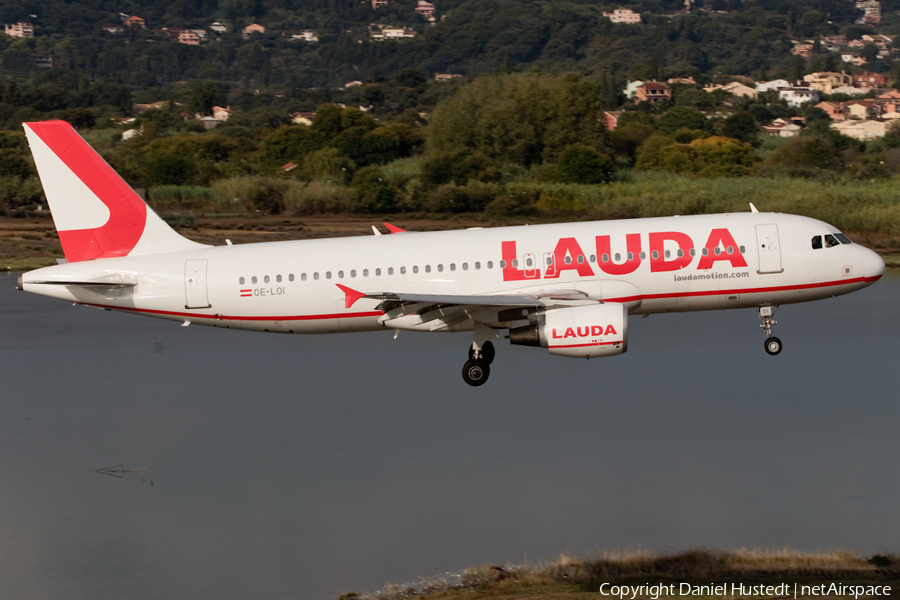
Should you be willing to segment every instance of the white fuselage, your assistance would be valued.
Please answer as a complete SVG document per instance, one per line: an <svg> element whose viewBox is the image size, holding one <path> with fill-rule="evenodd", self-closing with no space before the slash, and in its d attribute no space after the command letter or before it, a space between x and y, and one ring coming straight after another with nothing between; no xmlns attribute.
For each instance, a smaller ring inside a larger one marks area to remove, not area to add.
<svg viewBox="0 0 900 600"><path fill-rule="evenodd" d="M811 238L838 232L827 223L803 217L768 213L738 213L478 229L204 247L193 250L83 261L40 269L23 274L24 290L93 306L218 327L292 333L327 333L384 329L424 329L413 318L385 319L377 300L362 298L351 304L338 284L363 293L396 292L444 295L482 295L577 290L598 301L625 303L632 314L752 307L800 302L844 294L869 285L883 273L884 264L875 253L853 243L813 249ZM498 309L485 308L477 320L495 328L508 328L516 322ZM131 282L129 286L104 288L34 283L41 281L93 281L100 280ZM468 319L446 330L472 329L472 319Z"/></svg>

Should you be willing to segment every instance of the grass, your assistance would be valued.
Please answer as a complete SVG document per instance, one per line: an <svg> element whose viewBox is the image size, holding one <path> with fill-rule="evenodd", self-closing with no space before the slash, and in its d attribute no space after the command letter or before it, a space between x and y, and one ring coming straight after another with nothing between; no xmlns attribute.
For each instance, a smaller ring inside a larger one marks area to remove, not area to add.
<svg viewBox="0 0 900 600"><path fill-rule="evenodd" d="M582 558L563 555L557 560L539 564L506 566L486 565L404 585L390 585L373 593L349 594L341 597L363 600L398 600L412 598L427 600L494 598L500 600L529 598L536 599L574 599L597 598L600 584L623 585L672 584L689 583L699 585L714 583L741 583L747 585L791 583L820 585L834 581L847 585L889 585L900 580L900 558L884 554L867 559L851 552L807 553L786 549L770 551L742 549L728 552L692 550L666 555L647 552L610 552L598 557ZM649 598L649 593L638 593L637 598Z"/></svg>

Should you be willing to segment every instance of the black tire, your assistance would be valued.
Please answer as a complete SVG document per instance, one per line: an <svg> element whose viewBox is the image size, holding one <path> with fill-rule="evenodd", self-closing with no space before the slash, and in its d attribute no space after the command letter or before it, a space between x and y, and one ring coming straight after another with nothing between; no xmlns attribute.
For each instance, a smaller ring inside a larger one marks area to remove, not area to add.
<svg viewBox="0 0 900 600"><path fill-rule="evenodd" d="M490 367L484 360L469 360L464 365L462 373L464 381L471 386L480 386L486 382L490 373Z"/></svg>
<svg viewBox="0 0 900 600"><path fill-rule="evenodd" d="M773 356L779 354L782 350L782 343L778 337L772 337L765 340L765 349L768 354Z"/></svg>
<svg viewBox="0 0 900 600"><path fill-rule="evenodd" d="M492 342L488 341L482 345L482 360L489 365L494 361L496 351ZM474 348L470 347L468 354L469 360L474 360Z"/></svg>

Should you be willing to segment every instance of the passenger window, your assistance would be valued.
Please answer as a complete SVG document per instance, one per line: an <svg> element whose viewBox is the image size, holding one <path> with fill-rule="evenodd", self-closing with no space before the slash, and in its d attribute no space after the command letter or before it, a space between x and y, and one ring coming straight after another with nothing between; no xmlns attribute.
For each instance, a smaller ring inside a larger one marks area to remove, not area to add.
<svg viewBox="0 0 900 600"><path fill-rule="evenodd" d="M443 270L443 266L442 264L438 264L437 266L437 270L438 272L442 272Z"/></svg>
<svg viewBox="0 0 900 600"><path fill-rule="evenodd" d="M584 257L583 255L579 255L577 258L577 262L580 264L583 264L584 262Z"/></svg>
<svg viewBox="0 0 900 600"><path fill-rule="evenodd" d="M499 267L502 269L506 268L506 264L505 260L501 260L499 263Z"/></svg>
<svg viewBox="0 0 900 600"><path fill-rule="evenodd" d="M381 270L380 268L376 268L375 273L376 276L381 276Z"/></svg>
<svg viewBox="0 0 900 600"><path fill-rule="evenodd" d="M639 255L641 260L645 260L646 258L646 252L642 251L641 251Z"/></svg>
<svg viewBox="0 0 900 600"><path fill-rule="evenodd" d="M295 281L295 277L294 274L289 274L288 278L289 282L293 282Z"/></svg>
<svg viewBox="0 0 900 600"><path fill-rule="evenodd" d="M596 256L592 254L589 259L591 263L595 263L596 261Z"/></svg>
<svg viewBox="0 0 900 600"><path fill-rule="evenodd" d="M719 247L715 247L714 249L714 253L717 257L718 256L721 254L721 250Z"/></svg>
<svg viewBox="0 0 900 600"><path fill-rule="evenodd" d="M276 282L278 283L282 282L282 277L280 274L276 276Z"/></svg>
<svg viewBox="0 0 900 600"><path fill-rule="evenodd" d="M450 271L454 271L456 270L456 266L455 263L452 263L448 266L450 267Z"/></svg>
<svg viewBox="0 0 900 600"><path fill-rule="evenodd" d="M306 273L302 273L301 275L301 279L302 281L306 281L307 279L307 277Z"/></svg>
<svg viewBox="0 0 900 600"><path fill-rule="evenodd" d="M332 277L332 273L329 271L325 273L326 279L331 279Z"/></svg>
<svg viewBox="0 0 900 600"><path fill-rule="evenodd" d="M744 254L746 251L745 246L741 245L739 248L739 252L742 254Z"/></svg>
<svg viewBox="0 0 900 600"><path fill-rule="evenodd" d="M400 270L400 274L406 274L406 267L401 267Z"/></svg>
<svg viewBox="0 0 900 600"><path fill-rule="evenodd" d="M475 262L475 264L474 265L476 270L480 270L481 266L480 262Z"/></svg>
<svg viewBox="0 0 900 600"><path fill-rule="evenodd" d="M704 256L708 256L709 252L709 249L705 247L702 250L702 255Z"/></svg>
<svg viewBox="0 0 900 600"><path fill-rule="evenodd" d="M393 267L389 267L387 271L388 275L392 275L394 274L394 270Z"/></svg>
<svg viewBox="0 0 900 600"><path fill-rule="evenodd" d="M254 276L251 278L251 282L252 284L256 284L258 280L256 276Z"/></svg>
<svg viewBox="0 0 900 600"><path fill-rule="evenodd" d="M338 278L344 278L344 273L341 269L339 272L338 270Z"/></svg>
<svg viewBox="0 0 900 600"><path fill-rule="evenodd" d="M825 247L830 248L841 244L832 234L828 234L824 236Z"/></svg>
<svg viewBox="0 0 900 600"><path fill-rule="evenodd" d="M356 270L351 270L350 273L351 278L354 278L358 275L357 274Z"/></svg>
<svg viewBox="0 0 900 600"><path fill-rule="evenodd" d="M691 257L695 257L696 256L696 252L695 248L690 248L689 250L689 254Z"/></svg>
<svg viewBox="0 0 900 600"><path fill-rule="evenodd" d="M621 261L621 255L620 253L616 253L614 258L616 263Z"/></svg>
<svg viewBox="0 0 900 600"><path fill-rule="evenodd" d="M845 235L841 233L836 233L835 236L842 244L850 244L852 243L850 239Z"/></svg>
<svg viewBox="0 0 900 600"><path fill-rule="evenodd" d="M413 265L412 270L414 274L418 273L419 270L418 266L414 266Z"/></svg>
<svg viewBox="0 0 900 600"><path fill-rule="evenodd" d="M368 269L364 269L363 271L363 275L364 277L368 277L369 275L369 271Z"/></svg>
<svg viewBox="0 0 900 600"><path fill-rule="evenodd" d="M726 251L728 255L732 255L734 251L734 249L732 246L728 246L726 250Z"/></svg>
<svg viewBox="0 0 900 600"><path fill-rule="evenodd" d="M655 250L651 252L652 259L656 260L659 258L659 254L658 251Z"/></svg>
<svg viewBox="0 0 900 600"><path fill-rule="evenodd" d="M487 263L487 267L488 269L492 269L493 267L493 263L492 261L488 261Z"/></svg>
<svg viewBox="0 0 900 600"><path fill-rule="evenodd" d="M462 263L462 269L465 270L463 271L468 270L468 263L464 263L466 262ZM530 265L531 261L529 258L529 267Z"/></svg>
<svg viewBox="0 0 900 600"><path fill-rule="evenodd" d="M566 256L564 260L565 264L568 265L572 263L572 259L570 256Z"/></svg>
<svg viewBox="0 0 900 600"><path fill-rule="evenodd" d="M677 250L677 256L678 258L682 258L684 255L684 253L682 249L678 249L680 250Z"/></svg>
<svg viewBox="0 0 900 600"><path fill-rule="evenodd" d="M669 250L665 250L664 253L666 259L668 259L671 257L671 253Z"/></svg>
<svg viewBox="0 0 900 600"><path fill-rule="evenodd" d="M605 253L604 253L601 258L602 262L607 263L605 262L609 262L609 255Z"/></svg>
<svg viewBox="0 0 900 600"><path fill-rule="evenodd" d="M551 256L548 256L546 260L546 262L547 266L548 266L552 265L553 259Z"/></svg>
<svg viewBox="0 0 900 600"><path fill-rule="evenodd" d="M315 280L319 280L319 274L320 273L316 272L313 275L313 279Z"/></svg>
<svg viewBox="0 0 900 600"><path fill-rule="evenodd" d="M267 274L265 277L264 275L264 283L268 283L270 282L270 278Z"/></svg>
<svg viewBox="0 0 900 600"><path fill-rule="evenodd" d="M517 259L513 259L512 262L512 267L514 268L518 268L518 261Z"/></svg>
<svg viewBox="0 0 900 600"><path fill-rule="evenodd" d="M533 260L530 258L529 257L526 261L526 266L528 267L532 267L533 265Z"/></svg>
<svg viewBox="0 0 900 600"><path fill-rule="evenodd" d="M245 283L245 279L244 277L240 277L239 282L240 285L244 285Z"/></svg>
<svg viewBox="0 0 900 600"><path fill-rule="evenodd" d="M426 265L425 267L425 271L426 273L430 273L431 271L431 267L430 265Z"/></svg>

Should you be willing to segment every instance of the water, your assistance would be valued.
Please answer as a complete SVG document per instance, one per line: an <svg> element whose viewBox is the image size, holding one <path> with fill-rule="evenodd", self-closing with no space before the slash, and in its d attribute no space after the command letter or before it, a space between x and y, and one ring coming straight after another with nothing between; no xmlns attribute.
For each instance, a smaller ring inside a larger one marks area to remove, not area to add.
<svg viewBox="0 0 900 600"><path fill-rule="evenodd" d="M0 598L325 599L478 564L555 558L559 552L582 553L637 547L664 551L687 548L792 547L804 550L851 549L865 554L900 550L897 385L900 277L890 274L870 288L840 298L780 308L776 332L786 347L778 358L766 355L754 310L664 315L631 320L629 352L623 356L587 361L548 356L545 350L499 345L489 384L468 388L459 375L470 338L460 335L368 333L325 336L283 336L203 328L91 309L14 291L15 274L0 275ZM147 470L113 478L94 470L118 464Z"/></svg>

